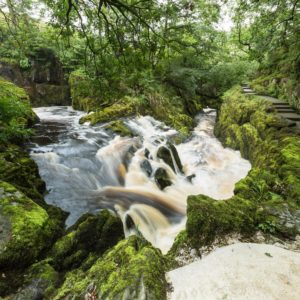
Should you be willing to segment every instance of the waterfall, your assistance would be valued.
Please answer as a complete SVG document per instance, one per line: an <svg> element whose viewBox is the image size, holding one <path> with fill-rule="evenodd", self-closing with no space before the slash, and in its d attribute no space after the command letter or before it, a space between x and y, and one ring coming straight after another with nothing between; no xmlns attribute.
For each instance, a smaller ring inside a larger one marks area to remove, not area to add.
<svg viewBox="0 0 300 300"><path fill-rule="evenodd" d="M71 226L83 212L96 212L104 208L108 208L117 212L123 221L126 236L139 232L155 246L160 248L164 253L170 248L177 234L184 228L186 219L186 200L189 195L205 194L216 199L226 199L232 196L235 183L246 176L251 167L248 161L242 159L239 152L224 148L214 136L213 131L215 120L215 110L207 110L196 117L197 124L188 140L181 144L175 146L181 160L183 172L179 170L173 153L170 151L174 169L157 155L158 149L163 146L170 150L169 144L177 134L175 130L149 116L124 119L124 123L137 135L133 138L117 136L105 130L104 125L91 126L87 124L79 125L78 120L84 114L67 107L48 107L34 109L42 121L37 127L37 133L31 144L31 155L38 164L41 176L46 181L48 192L45 198L47 202L58 206L71 213L66 223ZM170 185L161 190L156 181L154 174L160 167L166 172Z"/></svg>

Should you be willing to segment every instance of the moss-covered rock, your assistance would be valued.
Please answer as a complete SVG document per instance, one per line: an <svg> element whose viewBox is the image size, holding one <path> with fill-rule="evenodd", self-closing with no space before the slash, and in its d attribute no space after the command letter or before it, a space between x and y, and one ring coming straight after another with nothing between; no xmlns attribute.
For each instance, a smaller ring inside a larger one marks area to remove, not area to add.
<svg viewBox="0 0 300 300"><path fill-rule="evenodd" d="M85 214L68 230L67 234L58 240L54 245L49 255L53 260L53 264L57 270L69 270L73 268L79 267L82 263L91 253L98 257L104 253L108 249L112 247L124 237L123 226L122 221L107 210L103 210L97 215Z"/></svg>
<svg viewBox="0 0 300 300"><path fill-rule="evenodd" d="M109 124L105 126L105 129L107 129L123 137L126 136L133 137L134 135L132 131L126 126L122 120L116 120L109 123Z"/></svg>
<svg viewBox="0 0 300 300"><path fill-rule="evenodd" d="M166 263L160 251L154 248L145 240L136 236L131 237L118 243L114 248L109 251L102 257L97 260L90 269L85 272L81 270L76 270L67 274L64 284L58 291L54 299L64 299L67 297L74 299L82 299L90 297L90 299L151 299L155 300L166 299L166 288L165 271Z"/></svg>
<svg viewBox="0 0 300 300"><path fill-rule="evenodd" d="M51 299L51 296L55 291L60 280L60 276L58 272L54 270L54 268L50 265L48 260L44 260L34 264L27 269L23 276L24 280L22 287L18 289L17 293L10 297L13 300L24 300Z"/></svg>
<svg viewBox="0 0 300 300"><path fill-rule="evenodd" d="M18 146L12 144L0 148L0 180L8 182L12 184L34 201L40 204L45 204L42 195L45 190L45 183L40 179L38 168L35 162L30 158L28 153Z"/></svg>
<svg viewBox="0 0 300 300"><path fill-rule="evenodd" d="M11 185L2 181L0 183L0 218L5 230L1 232L2 238L1 237L0 260L0 269L9 268L20 268L24 266L27 266L35 260L42 252L49 247L57 236L57 232L59 229L56 220L52 220L46 210L41 207Z"/></svg>
<svg viewBox="0 0 300 300"><path fill-rule="evenodd" d="M103 123L112 121L120 118L125 117L131 116L137 113L138 113L138 108L135 104L133 100L130 98L128 98L118 103L113 104L110 106L104 108L93 113L89 114L85 116L80 119L80 123L82 124L86 122L90 122L93 125L97 123Z"/></svg>
<svg viewBox="0 0 300 300"><path fill-rule="evenodd" d="M0 77L0 142L3 144L10 143L8 142L20 143L31 134L27 127L33 125L38 119L35 113L31 109L28 96L23 89L18 87L12 83Z"/></svg>
<svg viewBox="0 0 300 300"><path fill-rule="evenodd" d="M280 72L276 71L278 72L274 72L267 74L262 74L251 82L251 86L259 93L263 95L269 95L280 99L288 102L291 106L300 111L300 86L299 82L296 78L292 78L290 75L285 72Z"/></svg>

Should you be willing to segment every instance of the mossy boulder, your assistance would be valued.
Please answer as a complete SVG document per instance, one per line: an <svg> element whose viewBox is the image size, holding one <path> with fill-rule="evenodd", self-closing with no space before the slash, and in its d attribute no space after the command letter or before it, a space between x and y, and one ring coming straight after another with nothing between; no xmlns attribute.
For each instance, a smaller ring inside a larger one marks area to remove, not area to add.
<svg viewBox="0 0 300 300"><path fill-rule="evenodd" d="M299 185L299 169L300 161L299 142L300 134L298 128L290 128L288 123L283 122L277 114L269 110L271 104L257 96L247 96L242 94L239 87L236 87L225 94L215 131L216 136L219 137L224 145L241 151L242 156L250 160L251 164L255 167L270 171L272 173L278 175L278 180L284 185L286 185L287 194L300 204L299 200L300 196Z"/></svg>
<svg viewBox="0 0 300 300"><path fill-rule="evenodd" d="M17 293L10 297L13 300L30 300L47 299L51 299L51 296L55 291L60 281L60 276L58 272L50 265L48 260L44 260L30 266L25 272L23 276L24 280L22 287L18 289Z"/></svg>
<svg viewBox="0 0 300 300"><path fill-rule="evenodd" d="M59 239L54 245L48 256L52 258L55 269L62 271L69 270L80 266L85 259L91 254L97 255L98 257L104 253L108 249L112 247L124 237L123 226L122 221L107 210L102 210L98 215L86 214L81 217L68 231L66 235Z"/></svg>
<svg viewBox="0 0 300 300"><path fill-rule="evenodd" d="M132 131L128 128L122 120L116 120L111 122L105 126L105 129L107 129L118 135L122 136L122 137L126 136L133 137L134 135Z"/></svg>
<svg viewBox="0 0 300 300"><path fill-rule="evenodd" d="M35 162L30 158L29 154L20 147L16 145L8 145L0 149L0 180L8 182L12 184L25 194L25 195L41 205L45 204L42 195L45 190L45 185L44 181L40 178L38 168Z"/></svg>
<svg viewBox="0 0 300 300"><path fill-rule="evenodd" d="M152 247L150 243L139 237L132 236L127 239L120 241L117 245L96 261L91 268L85 271L79 269L72 272L67 273L65 281L61 288L58 291L54 299L66 299L66 297L74 299L148 299L162 300L166 298L166 285L165 274L166 262L159 250Z"/></svg>
<svg viewBox="0 0 300 300"><path fill-rule="evenodd" d="M255 204L248 200L241 198L235 198L225 201L218 201L203 195L191 196L188 199L187 213L188 217L186 227L187 233L189 237L192 237L194 244L198 246L202 246L211 244L217 236L223 236L232 232L245 233L252 233L256 230L255 226L259 223L260 216L258 208L256 208Z"/></svg>
<svg viewBox="0 0 300 300"><path fill-rule="evenodd" d="M104 108L93 113L91 113L85 116L80 119L80 124L82 124L86 122L90 122L93 125L97 123L103 123L108 122L124 117L133 115L137 112L136 109L135 105L131 101L125 102L127 101L123 101Z"/></svg>
<svg viewBox="0 0 300 300"><path fill-rule="evenodd" d="M19 144L29 137L31 132L27 128L35 123L38 119L38 118L31 108L30 105L29 98L24 89L18 87L12 83L0 77L0 140L1 144L6 144L12 142Z"/></svg>
<svg viewBox="0 0 300 300"><path fill-rule="evenodd" d="M28 266L31 263L45 250L53 243L53 239L57 238L57 234L60 229L57 225L56 220L52 220L46 210L38 205L19 191L13 186L0 180L0 213L1 223L5 230L1 232L2 238L1 237L0 260L0 269L9 268L20 268L24 266Z"/></svg>

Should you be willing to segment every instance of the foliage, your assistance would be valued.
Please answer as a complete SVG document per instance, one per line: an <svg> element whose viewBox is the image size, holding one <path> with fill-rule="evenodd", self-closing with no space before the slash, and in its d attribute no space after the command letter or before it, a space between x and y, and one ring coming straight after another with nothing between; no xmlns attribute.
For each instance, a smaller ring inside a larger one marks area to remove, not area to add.
<svg viewBox="0 0 300 300"><path fill-rule="evenodd" d="M5 80L0 77L0 141L4 143L10 140L15 140L13 141L19 142L26 138L31 134L30 130L26 128L28 125L33 123L36 117L32 110L30 106L28 97L23 89L19 88L12 83Z"/></svg>

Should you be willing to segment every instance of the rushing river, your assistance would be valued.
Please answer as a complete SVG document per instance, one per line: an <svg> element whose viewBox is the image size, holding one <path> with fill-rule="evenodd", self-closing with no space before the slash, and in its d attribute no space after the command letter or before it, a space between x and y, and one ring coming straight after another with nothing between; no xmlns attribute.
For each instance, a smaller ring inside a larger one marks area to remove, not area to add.
<svg viewBox="0 0 300 300"><path fill-rule="evenodd" d="M56 205L71 213L67 220L67 225L72 225L85 211L94 213L104 208L108 208L119 214L123 221L126 235L138 230L150 241L165 252L170 248L178 232L184 228L185 222L186 200L188 195L204 194L220 200L232 196L235 183L246 176L251 167L248 161L242 159L239 152L223 148L221 144L213 135L213 130L215 119L215 111L209 110L197 116L197 124L189 140L176 146L180 158L183 166L184 174L175 171L164 162L156 156L158 148L176 136L177 132L149 116L126 119L125 123L138 136L133 138L123 138L115 135L104 129L103 125L91 126L85 124L80 126L78 122L83 113L67 107L43 107L34 109L41 121L36 127L36 135L32 142L31 151L31 156L38 164L41 177L46 181L48 193L45 198L47 203ZM156 169L161 167L166 170L173 184L160 191L156 183L153 175ZM150 162L152 171L149 177L140 165L146 158Z"/></svg>

